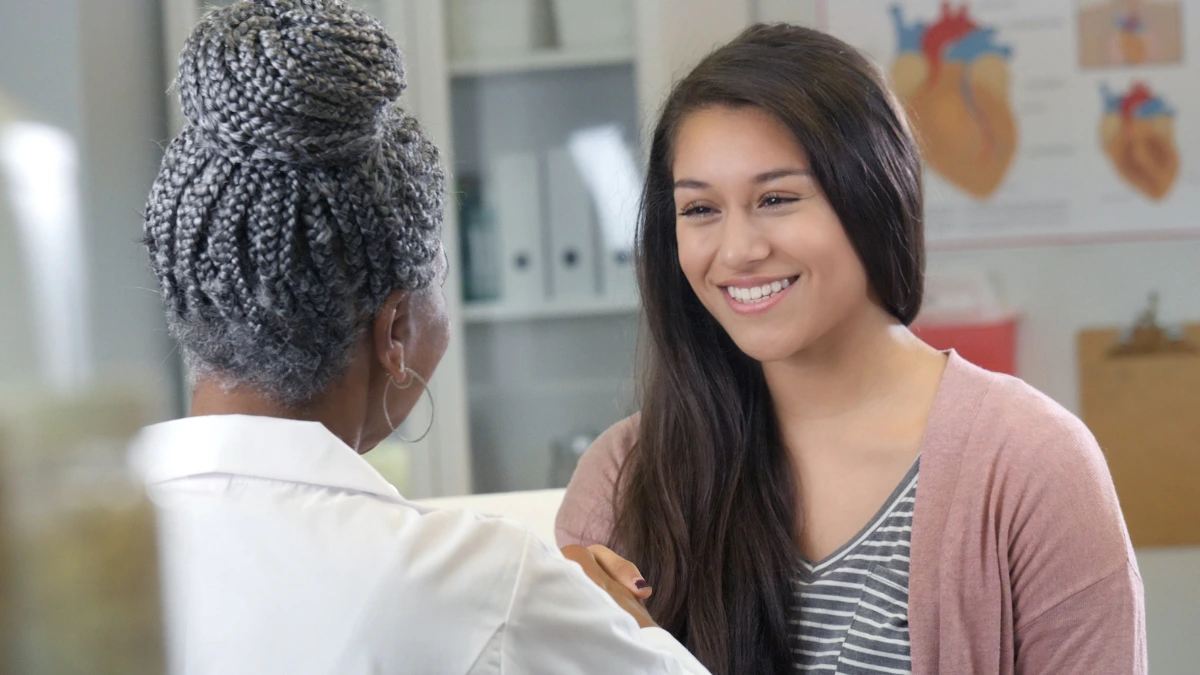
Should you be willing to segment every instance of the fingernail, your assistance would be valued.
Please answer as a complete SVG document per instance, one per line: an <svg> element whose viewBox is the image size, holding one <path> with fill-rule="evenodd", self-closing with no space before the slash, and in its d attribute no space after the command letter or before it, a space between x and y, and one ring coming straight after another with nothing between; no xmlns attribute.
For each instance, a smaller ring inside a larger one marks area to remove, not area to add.
<svg viewBox="0 0 1200 675"><path fill-rule="evenodd" d="M640 578L635 581L635 585L638 590L644 590L650 587L648 583L643 579Z"/></svg>

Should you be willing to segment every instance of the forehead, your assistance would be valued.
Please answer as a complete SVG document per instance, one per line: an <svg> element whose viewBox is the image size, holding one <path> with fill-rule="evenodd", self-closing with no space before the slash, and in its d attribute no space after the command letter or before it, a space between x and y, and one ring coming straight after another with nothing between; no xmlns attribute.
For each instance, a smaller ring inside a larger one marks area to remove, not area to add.
<svg viewBox="0 0 1200 675"><path fill-rule="evenodd" d="M758 108L750 106L739 107L713 106L693 112L683 118L676 133L672 165L675 178L701 178L693 173L739 175L756 175L764 171L782 168L808 168L807 154L789 128L774 116Z"/></svg>

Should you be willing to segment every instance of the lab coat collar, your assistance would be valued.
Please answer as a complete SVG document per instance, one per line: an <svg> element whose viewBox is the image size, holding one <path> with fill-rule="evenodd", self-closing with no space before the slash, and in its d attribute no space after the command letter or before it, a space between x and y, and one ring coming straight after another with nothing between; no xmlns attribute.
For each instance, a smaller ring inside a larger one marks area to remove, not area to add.
<svg viewBox="0 0 1200 675"><path fill-rule="evenodd" d="M398 490L384 479L367 461L320 423L243 415L214 415L187 418L156 424L142 430L133 445L133 463L147 484L206 474L228 474L314 485L367 493L390 499L401 499Z"/></svg>

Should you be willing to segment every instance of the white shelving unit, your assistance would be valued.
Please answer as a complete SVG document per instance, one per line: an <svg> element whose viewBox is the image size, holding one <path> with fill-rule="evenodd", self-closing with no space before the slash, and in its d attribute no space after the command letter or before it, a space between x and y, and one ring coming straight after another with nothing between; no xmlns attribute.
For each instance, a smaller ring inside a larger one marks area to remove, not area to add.
<svg viewBox="0 0 1200 675"><path fill-rule="evenodd" d="M601 49L585 51L557 49L536 51L528 54L504 55L485 58L457 59L450 62L449 69L452 76L457 78L534 72L541 71L624 65L633 65L636 55L631 47L616 47L609 49Z"/></svg>
<svg viewBox="0 0 1200 675"><path fill-rule="evenodd" d="M602 297L568 300L546 296L464 303L459 213L454 200L449 200L443 238L454 273L444 286L455 334L431 385L436 410L434 430L426 441L411 448L409 496L416 498L547 486L551 439L578 431L597 432L631 411L639 306L635 297ZM516 54L451 58L450 50L449 2L476 0L349 0L378 17L402 46L409 86L400 103L415 116L442 151L451 186L457 186L463 172L477 171L492 153L525 147L541 152L575 124L594 123L588 116L614 117L635 146L644 137L673 78L756 19L813 23L822 0L633 0L634 42L582 49L543 48ZM231 0L163 0L164 55L168 76L174 78L177 56L203 5L226 4ZM182 122L175 103L171 104L172 134Z"/></svg>
<svg viewBox="0 0 1200 675"><path fill-rule="evenodd" d="M469 425L474 490L485 492L548 487L553 444L571 436L595 434L633 411L633 371L639 328L639 304L636 295L619 293L566 300L551 293L463 303L456 317L456 339L463 342L467 396L463 403ZM446 58L450 139L444 150L457 180L465 176L485 181L489 159L508 152L531 152L540 155L564 143L572 130L607 123L617 125L641 162L640 144L671 77L719 43L735 35L751 18L749 0L634 0L634 43L581 50L556 48L463 59ZM541 226L553 227L549 215L543 213Z"/></svg>
<svg viewBox="0 0 1200 675"><path fill-rule="evenodd" d="M640 303L635 299L623 300L617 299L597 298L593 300L572 302L548 302L539 304L520 306L512 306L501 303L468 303L464 305L462 317L467 324L557 319L621 315L634 315L640 310Z"/></svg>

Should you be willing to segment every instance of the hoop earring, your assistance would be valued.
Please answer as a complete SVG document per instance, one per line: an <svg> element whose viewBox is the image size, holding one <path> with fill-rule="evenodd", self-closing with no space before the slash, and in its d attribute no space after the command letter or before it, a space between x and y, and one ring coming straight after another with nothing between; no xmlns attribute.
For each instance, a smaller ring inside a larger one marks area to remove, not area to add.
<svg viewBox="0 0 1200 675"><path fill-rule="evenodd" d="M392 422L387 404L388 392L394 385L397 389L404 390L410 388L415 382L419 382L423 388L423 393L428 396L431 408L430 420L424 432L414 439L407 438L403 436L397 435L400 440L409 443L416 443L426 438L432 429L434 421L434 401L426 381L412 369L407 367L404 369L406 377L403 384L399 383L390 373L383 399L383 411L390 430L390 434L394 434L398 425Z"/></svg>

